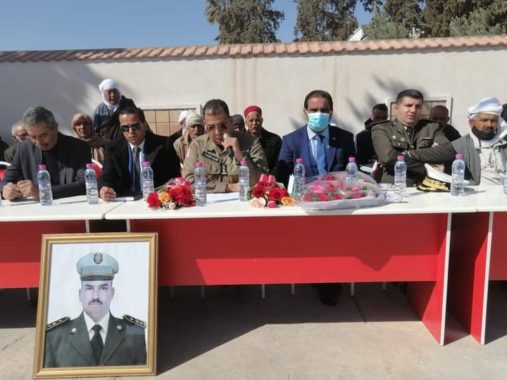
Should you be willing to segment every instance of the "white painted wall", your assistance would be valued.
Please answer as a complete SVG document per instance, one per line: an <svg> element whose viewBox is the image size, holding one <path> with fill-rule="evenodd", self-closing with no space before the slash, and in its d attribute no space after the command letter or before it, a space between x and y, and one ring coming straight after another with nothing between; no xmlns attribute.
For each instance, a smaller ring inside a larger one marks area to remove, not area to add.
<svg viewBox="0 0 507 380"><path fill-rule="evenodd" d="M101 99L97 86L102 79L109 77L118 80L126 96L133 98L138 105L161 105L204 104L206 100L215 97L224 99L229 105L231 113L241 113L245 106L255 103L263 108L266 128L281 135L286 134L303 123L302 111L304 96L313 89L323 89L332 93L335 104L335 116L341 126L355 133L361 130L373 104L383 102L405 88L418 88L428 97L452 96L452 124L462 132L467 132L466 109L484 96L497 96L503 103L507 102L507 86L504 78L507 49L475 49L471 51L438 51L422 50L416 53L395 51L326 56L282 56L247 58L212 58L176 59L164 61L84 62L56 62L0 63L0 132L5 141L10 141L10 127L29 105L42 105L53 111L64 132L70 133L69 123L72 115L79 111L91 113Z"/></svg>

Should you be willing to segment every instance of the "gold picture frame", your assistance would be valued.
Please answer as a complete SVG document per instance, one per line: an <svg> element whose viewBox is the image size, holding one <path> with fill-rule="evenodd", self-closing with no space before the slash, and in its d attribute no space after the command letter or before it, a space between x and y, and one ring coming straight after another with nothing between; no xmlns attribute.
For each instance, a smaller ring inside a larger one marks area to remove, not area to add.
<svg viewBox="0 0 507 380"><path fill-rule="evenodd" d="M41 271L36 328L34 378L156 375L156 362L157 290L158 284L157 267L158 233L90 233L76 234L42 235Z"/></svg>

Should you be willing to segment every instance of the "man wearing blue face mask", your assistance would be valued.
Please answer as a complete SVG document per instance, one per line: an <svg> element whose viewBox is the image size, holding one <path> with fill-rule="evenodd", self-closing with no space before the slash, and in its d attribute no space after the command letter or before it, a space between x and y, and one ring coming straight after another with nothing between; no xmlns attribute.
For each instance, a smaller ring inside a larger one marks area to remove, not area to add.
<svg viewBox="0 0 507 380"><path fill-rule="evenodd" d="M321 175L329 172L345 170L346 165L350 156L356 156L353 134L337 127L329 125L333 109L333 101L331 96L328 92L320 90L313 90L304 99L304 112L307 118L307 124L293 132L283 137L279 160L275 170L278 180L287 184L290 174L292 174L296 159L302 158L305 166L306 177ZM313 284L317 291L321 302L326 305L333 306L337 304L339 294L341 290L341 284L329 283Z"/></svg>
<svg viewBox="0 0 507 380"><path fill-rule="evenodd" d="M329 125L333 109L333 101L331 96L328 92L320 90L313 90L304 99L304 112L307 118L307 125L283 137L276 173L279 181L287 184L289 176L291 175L297 158L302 158L304 163L306 176L310 177L324 174L330 172L344 170L350 156L356 156L353 134L337 127Z"/></svg>

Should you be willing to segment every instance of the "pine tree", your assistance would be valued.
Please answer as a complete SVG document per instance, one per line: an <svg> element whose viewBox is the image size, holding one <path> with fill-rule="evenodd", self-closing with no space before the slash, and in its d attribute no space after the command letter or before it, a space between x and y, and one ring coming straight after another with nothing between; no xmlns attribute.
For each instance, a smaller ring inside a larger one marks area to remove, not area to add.
<svg viewBox="0 0 507 380"><path fill-rule="evenodd" d="M297 20L295 30L295 41L317 41L346 40L357 27L358 24L354 12L356 0L294 0L297 4Z"/></svg>
<svg viewBox="0 0 507 380"><path fill-rule="evenodd" d="M272 9L272 4L274 0L207 0L206 14L209 22L213 24L216 23L219 25L219 34L215 39L221 44L252 43L260 43L277 42L276 33L284 16L283 12Z"/></svg>

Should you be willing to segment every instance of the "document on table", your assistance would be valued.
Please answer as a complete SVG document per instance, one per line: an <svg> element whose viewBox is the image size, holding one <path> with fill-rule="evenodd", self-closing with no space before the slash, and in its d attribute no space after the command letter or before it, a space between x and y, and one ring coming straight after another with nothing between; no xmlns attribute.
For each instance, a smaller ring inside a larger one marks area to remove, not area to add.
<svg viewBox="0 0 507 380"><path fill-rule="evenodd" d="M207 196L207 202L210 203L214 203L230 201L239 200L239 192L233 192L231 193L208 193Z"/></svg>

